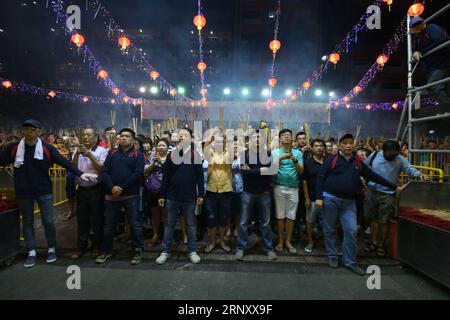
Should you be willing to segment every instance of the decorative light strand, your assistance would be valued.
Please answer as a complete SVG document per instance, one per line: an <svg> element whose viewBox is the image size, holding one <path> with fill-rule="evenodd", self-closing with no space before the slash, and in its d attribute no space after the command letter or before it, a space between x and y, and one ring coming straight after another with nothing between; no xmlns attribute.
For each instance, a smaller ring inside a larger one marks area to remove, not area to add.
<svg viewBox="0 0 450 320"><path fill-rule="evenodd" d="M181 102L189 103L193 100L189 98L177 91L176 87L170 83L159 73L155 67L151 65L146 56L146 53L143 49L136 46L132 40L127 47L127 50L132 54L128 54L128 56L132 57L133 62L143 67L143 69L152 80L156 82L160 89L167 94L169 94L173 97L178 99ZM89 6L95 11L94 20L98 15L105 19L104 24L108 31L109 36L113 35L119 39L123 37L130 38L126 36L126 30L117 23L115 19L102 2L98 0L89 1ZM152 72L158 72L158 77L154 80L151 75Z"/></svg>
<svg viewBox="0 0 450 320"><path fill-rule="evenodd" d="M83 40L83 43L77 44L78 50L80 50L83 55L83 62L88 63L89 69L93 70L96 76L101 79L105 86L109 88L111 91L119 87L112 81L108 74L97 59L93 53ZM68 17L65 11L64 13L62 1L58 0L53 0L50 2L53 10L57 16L57 23L61 23L62 27L67 35L69 35L71 39L75 35L79 33L75 30L71 30L66 26L66 22ZM117 96L118 99L122 100L127 96L120 88L120 92Z"/></svg>
<svg viewBox="0 0 450 320"><path fill-rule="evenodd" d="M2 85L1 89L17 94L20 93L26 93L43 97L48 97L48 98L66 101L75 102L94 104L131 104L136 105L141 103L143 101L140 99L134 99L127 96L123 96L123 98L112 98L100 97L71 93L52 89L48 89L24 83L25 82L14 82L0 77L0 83L9 83L9 86Z"/></svg>
<svg viewBox="0 0 450 320"><path fill-rule="evenodd" d="M399 25L396 30L393 36L387 44L377 59L359 82L346 96L339 100L339 103L347 103L360 93L366 89L371 81L375 78L378 73L382 71L385 64L392 54L397 50L399 46L404 40L404 35L406 31L406 19L404 18ZM355 91L356 86L359 88L359 90Z"/></svg>

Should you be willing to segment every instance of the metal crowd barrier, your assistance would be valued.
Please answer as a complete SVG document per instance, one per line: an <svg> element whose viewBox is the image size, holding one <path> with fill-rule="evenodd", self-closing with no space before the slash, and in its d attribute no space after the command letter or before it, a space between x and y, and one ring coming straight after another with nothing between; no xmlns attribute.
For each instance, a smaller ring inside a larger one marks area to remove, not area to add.
<svg viewBox="0 0 450 320"><path fill-rule="evenodd" d="M68 201L65 189L66 185L66 181L67 169L55 164L50 167L49 172L50 177L52 181L53 203L54 206L57 206L67 202ZM10 183L10 187L1 188L5 190L0 190L6 194L7 193L13 194L14 187L12 179L13 179L13 167L11 164L10 166L0 167L0 171L4 171L9 175L11 180ZM37 206L35 213L39 212ZM2 185L6 185L5 181Z"/></svg>

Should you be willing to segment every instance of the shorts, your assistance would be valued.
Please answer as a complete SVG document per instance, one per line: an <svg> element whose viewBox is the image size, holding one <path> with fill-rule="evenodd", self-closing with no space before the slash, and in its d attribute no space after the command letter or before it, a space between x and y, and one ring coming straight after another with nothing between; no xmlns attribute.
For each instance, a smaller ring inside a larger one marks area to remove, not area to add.
<svg viewBox="0 0 450 320"><path fill-rule="evenodd" d="M208 218L208 224L209 228L220 227L225 227L228 225L229 217L231 213L231 206L232 192L218 193L206 191L205 202Z"/></svg>
<svg viewBox="0 0 450 320"><path fill-rule="evenodd" d="M276 214L276 219L289 219L295 222L299 199L299 194L298 189L291 188L275 185L274 188L275 208Z"/></svg>
<svg viewBox="0 0 450 320"><path fill-rule="evenodd" d="M322 210L318 208L315 202L311 202L311 206L310 208L306 208L306 222L309 224L314 224L316 221L318 216L321 212Z"/></svg>
<svg viewBox="0 0 450 320"><path fill-rule="evenodd" d="M376 220L380 223L384 224L388 223L389 219L394 216L396 203L396 194L388 194L381 192L375 191L370 188L367 192L365 206L365 214L368 221Z"/></svg>

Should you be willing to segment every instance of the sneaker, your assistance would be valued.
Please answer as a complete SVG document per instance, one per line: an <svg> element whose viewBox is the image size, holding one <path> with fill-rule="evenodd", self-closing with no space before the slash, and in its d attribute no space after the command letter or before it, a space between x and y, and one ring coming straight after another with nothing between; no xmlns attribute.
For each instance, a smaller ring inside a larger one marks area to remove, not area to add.
<svg viewBox="0 0 450 320"><path fill-rule="evenodd" d="M311 243L307 243L309 244L303 249L308 253L312 253L314 245L312 242Z"/></svg>
<svg viewBox="0 0 450 320"><path fill-rule="evenodd" d="M133 258L130 263L132 264L130 265L136 265L141 264L143 259L143 255L142 250L137 250L136 249L135 254Z"/></svg>
<svg viewBox="0 0 450 320"><path fill-rule="evenodd" d="M168 253L162 252L158 258L157 257L156 262L158 265L162 265L165 264L168 259L171 256Z"/></svg>
<svg viewBox="0 0 450 320"><path fill-rule="evenodd" d="M272 260L277 260L277 255L275 251L272 250L268 252L267 255L269 260L274 261Z"/></svg>
<svg viewBox="0 0 450 320"><path fill-rule="evenodd" d="M338 260L334 259L329 259L328 262L329 267L334 268L332 269L337 269L338 267Z"/></svg>
<svg viewBox="0 0 450 320"><path fill-rule="evenodd" d="M363 269L362 269L357 265L353 265L349 267L345 267L354 273L360 276L364 276L366 274Z"/></svg>
<svg viewBox="0 0 450 320"><path fill-rule="evenodd" d="M96 258L95 263L97 264L101 264L105 263L108 259L110 259L112 255L110 254L102 254Z"/></svg>
<svg viewBox="0 0 450 320"><path fill-rule="evenodd" d="M234 260L241 261L245 260L244 259L244 251L242 250L237 250L234 256Z"/></svg>
<svg viewBox="0 0 450 320"><path fill-rule="evenodd" d="M52 263L56 261L57 260L56 253L53 251L49 251L48 253L46 262L48 263Z"/></svg>
<svg viewBox="0 0 450 320"><path fill-rule="evenodd" d="M35 266L36 262L36 256L33 256L29 255L26 260L24 264L25 269L26 268L30 268L34 266Z"/></svg>
<svg viewBox="0 0 450 320"><path fill-rule="evenodd" d="M188 256L193 264L197 264L200 263L201 260L199 256L196 252L190 252Z"/></svg>

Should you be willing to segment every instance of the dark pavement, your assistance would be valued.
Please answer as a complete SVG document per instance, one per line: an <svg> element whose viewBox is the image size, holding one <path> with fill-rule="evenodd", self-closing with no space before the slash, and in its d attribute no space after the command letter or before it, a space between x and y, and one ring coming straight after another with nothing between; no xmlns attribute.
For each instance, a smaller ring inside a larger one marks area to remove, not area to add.
<svg viewBox="0 0 450 320"><path fill-rule="evenodd" d="M327 266L323 250L316 250L310 255L301 250L295 256L285 252L281 253L278 260L271 262L263 255L259 238L253 234L250 247L243 263L232 260L232 255L217 248L212 254L201 253L202 262L197 265L191 264L184 251L184 246L179 243L174 246L172 256L164 266L154 264L160 248L146 248L144 264L132 267L129 263L132 255L130 244L117 241L115 245L116 253L111 261L99 267L88 254L78 261L70 260L71 249L75 243L75 218L65 223L58 214L57 219L58 228L59 258L57 262L49 265L45 261L45 242L42 238L42 229L38 228L37 236L40 249L38 253L39 261L35 268L25 269L23 265L25 254L18 255L15 265L0 269L0 299L155 299L159 300L176 299L229 299L233 300L248 299L282 300L303 299L379 299L383 300L400 299L450 299L450 291L424 276L408 268L404 268L396 261L388 258L360 257L361 266L365 269L370 265L378 265L381 269L381 290L369 290L366 283L369 276L360 277L341 267L335 270ZM69 265L78 265L81 270L81 290L69 290L65 284L69 276L66 272ZM303 242L296 247L302 250ZM200 248L205 244L199 243Z"/></svg>

